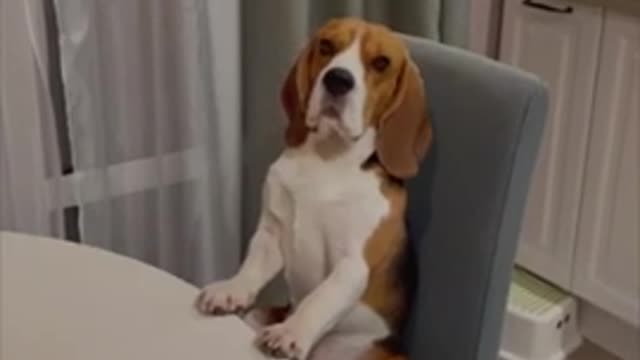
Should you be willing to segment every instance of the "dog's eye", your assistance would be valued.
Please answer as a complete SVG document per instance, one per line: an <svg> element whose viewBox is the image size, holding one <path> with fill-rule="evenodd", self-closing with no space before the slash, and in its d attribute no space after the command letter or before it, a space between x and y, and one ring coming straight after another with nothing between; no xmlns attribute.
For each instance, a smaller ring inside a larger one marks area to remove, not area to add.
<svg viewBox="0 0 640 360"><path fill-rule="evenodd" d="M385 70L389 67L391 61L390 60L387 56L382 55L375 57L371 63L371 64L375 70L379 72L383 72Z"/></svg>
<svg viewBox="0 0 640 360"><path fill-rule="evenodd" d="M334 54L335 54L336 50L335 45L330 40L326 39L321 39L319 42L319 53L324 56L330 56Z"/></svg>

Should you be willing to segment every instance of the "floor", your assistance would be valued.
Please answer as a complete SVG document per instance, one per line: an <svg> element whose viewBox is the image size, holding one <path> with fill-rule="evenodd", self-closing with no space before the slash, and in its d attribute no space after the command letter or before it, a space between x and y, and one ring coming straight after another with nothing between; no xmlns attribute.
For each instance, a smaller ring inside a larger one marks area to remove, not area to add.
<svg viewBox="0 0 640 360"><path fill-rule="evenodd" d="M570 356L568 360L620 360L619 358L612 355L592 343L586 341L575 353Z"/></svg>

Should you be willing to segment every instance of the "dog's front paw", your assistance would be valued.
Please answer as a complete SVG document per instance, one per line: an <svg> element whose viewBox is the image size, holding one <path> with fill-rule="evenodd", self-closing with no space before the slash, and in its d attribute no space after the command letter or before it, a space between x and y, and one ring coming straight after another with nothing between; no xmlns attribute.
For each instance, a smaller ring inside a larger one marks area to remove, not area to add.
<svg viewBox="0 0 640 360"><path fill-rule="evenodd" d="M196 301L196 306L199 311L205 314L221 315L230 314L238 314L246 311L252 306L255 299L255 294L247 284L237 280L228 280L210 284L203 288Z"/></svg>
<svg viewBox="0 0 640 360"><path fill-rule="evenodd" d="M269 326L263 329L259 334L257 340L257 344L263 352L273 357L278 358L301 360L305 360L310 348L310 344L289 324L286 322Z"/></svg>

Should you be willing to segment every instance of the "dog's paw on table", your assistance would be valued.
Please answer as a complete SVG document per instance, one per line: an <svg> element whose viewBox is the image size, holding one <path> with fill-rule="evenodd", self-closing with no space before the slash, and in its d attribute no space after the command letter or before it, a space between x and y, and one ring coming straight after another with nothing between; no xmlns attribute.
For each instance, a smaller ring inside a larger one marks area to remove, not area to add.
<svg viewBox="0 0 640 360"><path fill-rule="evenodd" d="M204 287L196 300L196 308L203 314L221 315L232 314L240 314L245 312L253 305L255 298L255 294L244 284L240 282L231 280L215 282Z"/></svg>
<svg viewBox="0 0 640 360"><path fill-rule="evenodd" d="M258 347L267 354L273 357L277 358L301 360L305 359L310 349L310 343L298 334L300 333L295 330L291 324L284 322L263 328L258 335L257 342Z"/></svg>

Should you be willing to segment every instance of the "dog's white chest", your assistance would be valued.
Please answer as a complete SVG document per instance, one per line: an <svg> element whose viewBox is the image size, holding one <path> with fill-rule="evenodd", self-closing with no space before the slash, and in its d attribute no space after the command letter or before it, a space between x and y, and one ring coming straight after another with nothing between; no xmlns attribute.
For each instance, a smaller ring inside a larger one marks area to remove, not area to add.
<svg viewBox="0 0 640 360"><path fill-rule="evenodd" d="M302 299L327 277L336 263L345 256L354 252L362 253L367 239L378 225L381 219L387 214L389 205L380 188L380 181L375 174L340 162L328 162L311 155L284 157L273 165L285 194L281 217L284 233L281 246L285 265L285 276L290 289L291 300L296 303Z"/></svg>

